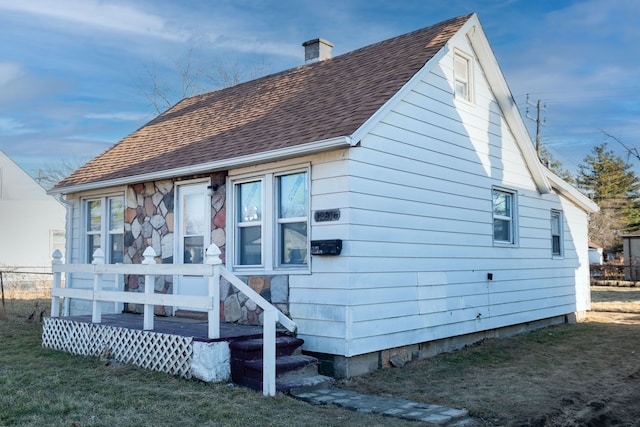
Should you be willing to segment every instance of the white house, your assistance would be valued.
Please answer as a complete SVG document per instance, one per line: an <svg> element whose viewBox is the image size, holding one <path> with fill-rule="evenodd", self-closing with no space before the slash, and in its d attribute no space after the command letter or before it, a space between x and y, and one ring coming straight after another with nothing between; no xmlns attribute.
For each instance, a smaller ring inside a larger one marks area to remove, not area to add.
<svg viewBox="0 0 640 427"><path fill-rule="evenodd" d="M324 371L338 377L357 375L377 368L395 354L411 360L476 339L567 321L589 309L589 272L587 215L598 206L538 162L534 147L476 14L456 18L331 58L331 44L321 39L305 43L306 49L323 52L323 59L235 86L185 99L64 179L52 192L67 197L72 224L66 239L71 248L71 264L89 264L96 248L105 249L107 263L140 264L145 249L152 246L162 263L184 264L202 262L205 249L213 242L221 249L225 266L297 323L297 335L305 340L303 349L321 359ZM260 313L223 282L220 288L225 321L259 321ZM172 275L155 284L157 293L206 295L205 283L194 275ZM156 315L192 314L188 306L156 306ZM92 278L78 274L67 278L74 287L92 287ZM71 313L90 313L91 304L72 300ZM123 283L128 292L142 289L132 276Z"/></svg>
<svg viewBox="0 0 640 427"><path fill-rule="evenodd" d="M64 252L65 236L65 207L46 191L4 153L0 150L0 266L12 268L16 267L43 268L50 272L51 256L54 250L59 249Z"/></svg>

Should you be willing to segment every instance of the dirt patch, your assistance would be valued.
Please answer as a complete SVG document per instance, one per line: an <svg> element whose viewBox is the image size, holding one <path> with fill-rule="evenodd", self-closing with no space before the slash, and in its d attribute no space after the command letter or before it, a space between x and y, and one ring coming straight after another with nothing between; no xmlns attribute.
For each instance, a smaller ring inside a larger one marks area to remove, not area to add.
<svg viewBox="0 0 640 427"><path fill-rule="evenodd" d="M342 382L345 387L368 393L377 393L403 397L411 400L467 409L481 426L640 426L640 309L633 313L615 312L590 312L585 322L548 328L508 339L488 340L462 350L407 364L404 368L392 368L376 372L368 376ZM640 302L638 289L624 289L616 294L591 294L595 305L605 302L638 309ZM618 292L609 288L601 292Z"/></svg>

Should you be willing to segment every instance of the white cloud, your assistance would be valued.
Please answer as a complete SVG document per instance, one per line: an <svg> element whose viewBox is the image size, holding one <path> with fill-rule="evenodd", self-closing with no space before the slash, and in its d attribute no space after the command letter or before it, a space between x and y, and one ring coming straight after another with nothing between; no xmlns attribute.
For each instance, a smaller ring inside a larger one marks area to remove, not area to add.
<svg viewBox="0 0 640 427"><path fill-rule="evenodd" d="M35 132L35 130L30 129L26 128L23 124L11 118L4 118L0 117L0 135L22 135Z"/></svg>
<svg viewBox="0 0 640 427"><path fill-rule="evenodd" d="M9 84L20 77L23 73L22 68L18 64L9 62L0 62L0 89L2 89Z"/></svg>
<svg viewBox="0 0 640 427"><path fill-rule="evenodd" d="M150 115L146 113L134 112L116 112L114 113L89 113L84 116L86 119L95 120L103 120L126 121L134 121L149 120L151 119Z"/></svg>
<svg viewBox="0 0 640 427"><path fill-rule="evenodd" d="M187 40L187 35L183 32L173 30L167 27L165 20L158 16L141 11L128 5L91 0L76 1L70 0L60 0L53 2L46 0L32 0L28 1L16 0L0 0L0 10L10 11L51 18L58 20L92 27L108 31L141 35L164 39L182 41Z"/></svg>

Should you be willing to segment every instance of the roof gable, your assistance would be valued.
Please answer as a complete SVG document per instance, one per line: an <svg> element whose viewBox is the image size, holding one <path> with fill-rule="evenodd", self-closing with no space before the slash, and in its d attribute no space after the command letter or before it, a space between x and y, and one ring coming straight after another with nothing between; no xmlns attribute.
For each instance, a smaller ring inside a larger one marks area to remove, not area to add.
<svg viewBox="0 0 640 427"><path fill-rule="evenodd" d="M467 15L448 20L432 26L390 39L326 60L302 66L224 89L184 99L77 170L58 184L54 192L70 192L89 185L93 188L107 187L117 181L134 182L144 176L170 177L177 170L192 170L195 165L222 164L226 161L262 153L275 152L319 141L330 141L339 137L348 138L401 89L447 42L473 15Z"/></svg>
<svg viewBox="0 0 640 427"><path fill-rule="evenodd" d="M45 189L40 185L25 171L19 166L8 156L4 152L0 151L0 200L51 200L51 196L47 195Z"/></svg>

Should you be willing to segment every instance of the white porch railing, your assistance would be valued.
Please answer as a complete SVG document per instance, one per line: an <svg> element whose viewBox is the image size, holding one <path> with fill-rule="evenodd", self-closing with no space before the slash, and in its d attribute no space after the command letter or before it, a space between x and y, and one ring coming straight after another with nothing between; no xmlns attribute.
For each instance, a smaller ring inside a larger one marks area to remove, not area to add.
<svg viewBox="0 0 640 427"><path fill-rule="evenodd" d="M266 397L275 395L276 326L278 322L289 331L295 332L296 324L223 266L219 256L221 252L217 246L213 244L206 249L205 264L159 264L155 262L156 253L150 246L144 251L142 264L104 264L104 252L100 249L95 250L93 264L65 264L61 262L62 254L57 249L53 255L52 269L54 276L52 294L51 317L60 317L60 299L79 299L93 301L92 323L101 323L101 302L126 303L136 303L144 306L143 317L143 330L154 330L154 305L187 307L206 311L208 315L208 337L212 339L220 338L220 276L222 276L261 308L264 312L263 327L263 393ZM154 293L155 276L184 275L204 276L208 278L208 292L207 296L164 294ZM103 278L108 275L113 275L116 285L124 282L124 275L137 275L145 277L144 292L126 292L122 290L102 290ZM66 282L67 287L61 287L62 274L83 273L93 275L93 289L73 288L68 276ZM65 304L64 314L69 316L69 304Z"/></svg>

